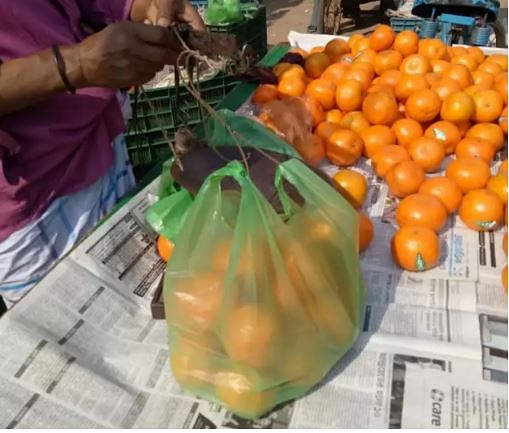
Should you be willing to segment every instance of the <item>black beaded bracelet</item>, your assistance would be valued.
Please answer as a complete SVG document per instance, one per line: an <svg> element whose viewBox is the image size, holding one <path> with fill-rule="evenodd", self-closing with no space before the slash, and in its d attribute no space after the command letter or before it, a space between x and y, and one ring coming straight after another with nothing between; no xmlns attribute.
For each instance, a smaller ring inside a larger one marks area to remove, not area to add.
<svg viewBox="0 0 509 433"><path fill-rule="evenodd" d="M65 62L63 58L59 48L56 44L52 46L53 58L55 63L62 80L67 91L73 94L77 91L71 84L68 79L67 75Z"/></svg>

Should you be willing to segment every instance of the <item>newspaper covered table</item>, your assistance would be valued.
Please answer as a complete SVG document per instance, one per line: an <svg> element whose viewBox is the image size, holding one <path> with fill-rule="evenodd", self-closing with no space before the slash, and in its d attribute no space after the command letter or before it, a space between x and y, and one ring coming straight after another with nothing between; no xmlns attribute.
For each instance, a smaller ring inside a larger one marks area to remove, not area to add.
<svg viewBox="0 0 509 433"><path fill-rule="evenodd" d="M155 198L159 180L154 181L103 224L0 321L0 427L25 428L205 428L227 427L308 428L507 428L507 299L501 287L500 274L506 259L502 247L502 233L477 233L466 229L458 219L452 219L441 237L444 251L440 267L422 274L402 272L391 262L388 243L394 230L394 202L388 194L387 187L375 177L365 160L354 167L367 177L370 187L365 210L375 222L374 241L361 260L367 291L367 299L361 335L353 348L328 376L305 397L286 404L258 421L244 421L215 404L197 399L182 390L171 375L165 322L151 320L150 303L164 270L164 263L158 258L153 243L156 236L145 223L144 214ZM325 164L321 167L332 176L338 168ZM247 103L239 112L249 114L253 108Z"/></svg>

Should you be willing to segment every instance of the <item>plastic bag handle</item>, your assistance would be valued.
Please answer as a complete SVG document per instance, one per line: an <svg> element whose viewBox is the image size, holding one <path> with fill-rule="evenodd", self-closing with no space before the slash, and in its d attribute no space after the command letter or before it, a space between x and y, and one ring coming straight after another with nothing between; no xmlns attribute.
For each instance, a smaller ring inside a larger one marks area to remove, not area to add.
<svg viewBox="0 0 509 433"><path fill-rule="evenodd" d="M232 177L238 182L242 189L249 180L244 165L240 162L236 160L228 162L228 164L210 174L205 180L202 186L203 190L205 190L209 188L217 185L223 178L228 177Z"/></svg>

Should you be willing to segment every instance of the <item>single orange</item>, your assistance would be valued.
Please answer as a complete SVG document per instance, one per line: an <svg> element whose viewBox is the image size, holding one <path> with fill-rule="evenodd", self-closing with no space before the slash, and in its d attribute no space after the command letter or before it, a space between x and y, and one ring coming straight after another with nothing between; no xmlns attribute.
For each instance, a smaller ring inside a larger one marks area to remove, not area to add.
<svg viewBox="0 0 509 433"><path fill-rule="evenodd" d="M280 72L274 72L280 83L283 79L290 78L298 78L302 80L306 80L306 73L303 67L299 65L295 64L280 64L275 67L273 71L279 71L277 67L281 67Z"/></svg>
<svg viewBox="0 0 509 433"><path fill-rule="evenodd" d="M352 49L355 44L359 41L366 38L360 33L356 33L352 35L348 38L347 44L350 49Z"/></svg>
<svg viewBox="0 0 509 433"><path fill-rule="evenodd" d="M471 72L465 65L459 64L451 64L442 74L442 78L447 78L451 79L459 84L462 89L465 89L473 84L473 80Z"/></svg>
<svg viewBox="0 0 509 433"><path fill-rule="evenodd" d="M391 70L398 70L403 60L403 56L399 51L393 50L386 50L378 53L376 57L374 66L375 68L376 74L381 75L385 72Z"/></svg>
<svg viewBox="0 0 509 433"><path fill-rule="evenodd" d="M412 160L418 164L425 172L433 172L439 169L445 156L445 150L443 145L437 140L430 137L425 136L418 138L411 143L408 150Z"/></svg>
<svg viewBox="0 0 509 433"><path fill-rule="evenodd" d="M431 60L432 71L441 75L449 66L449 62L448 62L444 60L438 60L434 59L436 60Z"/></svg>
<svg viewBox="0 0 509 433"><path fill-rule="evenodd" d="M440 113L442 119L456 123L470 120L474 115L476 110L476 106L473 98L464 92L455 92L444 99Z"/></svg>
<svg viewBox="0 0 509 433"><path fill-rule="evenodd" d="M507 73L501 73L495 78L495 82L493 88L495 90L499 93L502 98L505 105L507 106L508 102L508 78Z"/></svg>
<svg viewBox="0 0 509 433"><path fill-rule="evenodd" d="M453 160L449 163L446 169L446 176L453 181L459 186L463 193L467 193L472 190L484 188L488 182L490 177L490 169L488 164L481 159L472 157L461 157Z"/></svg>
<svg viewBox="0 0 509 433"><path fill-rule="evenodd" d="M345 128L349 129L357 133L357 134L361 134L365 129L371 126L365 116L363 112L359 111L353 111L355 112L346 113L344 117L341 122L341 126Z"/></svg>
<svg viewBox="0 0 509 433"><path fill-rule="evenodd" d="M392 129L396 136L397 142L399 145L408 148L411 142L423 135L423 129L420 123L412 119L405 118L396 121L392 126Z"/></svg>
<svg viewBox="0 0 509 433"><path fill-rule="evenodd" d="M344 114L341 110L337 109L331 109L333 110L328 110L325 114L325 120L329 122L341 123L342 119L344 118Z"/></svg>
<svg viewBox="0 0 509 433"><path fill-rule="evenodd" d="M508 132L508 107L506 106L502 112L501 115L498 120L498 125L504 134L507 136Z"/></svg>
<svg viewBox="0 0 509 433"><path fill-rule="evenodd" d="M468 49L466 47L460 46L448 46L447 48L450 58L452 58L459 55L466 54L468 53Z"/></svg>
<svg viewBox="0 0 509 433"><path fill-rule="evenodd" d="M505 173L507 176L508 172L508 160L507 158L503 160L498 169L498 173Z"/></svg>
<svg viewBox="0 0 509 433"><path fill-rule="evenodd" d="M496 151L503 149L505 139L503 131L497 124L493 123L477 123L468 130L465 137L474 138L478 138L487 141L492 144Z"/></svg>
<svg viewBox="0 0 509 433"><path fill-rule="evenodd" d="M501 172L491 177L486 187L489 190L495 193L500 199L505 206L508 202L508 178L507 173Z"/></svg>
<svg viewBox="0 0 509 433"><path fill-rule="evenodd" d="M163 261L168 262L170 259L173 253L174 249L174 244L168 239L163 236L158 236L157 241L157 251L159 255Z"/></svg>
<svg viewBox="0 0 509 433"><path fill-rule="evenodd" d="M503 287L506 294L507 296L508 288L508 265L506 264L503 269L501 277Z"/></svg>
<svg viewBox="0 0 509 433"><path fill-rule="evenodd" d="M396 136L390 127L385 125L375 125L368 128L361 132L360 136L363 141L364 145L364 155L369 158L372 158L377 151L382 148L391 144L395 144L396 140Z"/></svg>
<svg viewBox="0 0 509 433"><path fill-rule="evenodd" d="M448 121L438 121L429 126L426 130L424 135L435 139L441 142L444 147L446 154L450 154L454 153L457 143L461 140L462 136L460 131L457 126L453 123Z"/></svg>
<svg viewBox="0 0 509 433"><path fill-rule="evenodd" d="M507 54L493 54L495 55L491 55L486 58L486 62L490 63L494 63L498 64L503 72L507 72L508 70L508 58Z"/></svg>
<svg viewBox="0 0 509 433"><path fill-rule="evenodd" d="M308 76L312 78L319 78L331 63L331 61L327 55L323 53L313 53L306 58L305 65L305 70Z"/></svg>
<svg viewBox="0 0 509 433"><path fill-rule="evenodd" d="M361 212L359 215L359 252L365 251L369 246L373 238L373 230L374 232L373 224L371 220L365 213Z"/></svg>
<svg viewBox="0 0 509 433"><path fill-rule="evenodd" d="M446 45L439 39L420 39L418 49L418 54L424 56L430 60L441 60L447 58L447 52Z"/></svg>
<svg viewBox="0 0 509 433"><path fill-rule="evenodd" d="M426 78L425 74L405 74L403 73L400 78L395 87L394 91L395 95L399 101L405 102L411 94L419 90L427 89L430 87L429 83Z"/></svg>
<svg viewBox="0 0 509 433"><path fill-rule="evenodd" d="M259 105L263 105L267 102L274 100L278 98L278 93L277 86L269 84L262 84L257 88L253 94L252 98L253 102Z"/></svg>
<svg viewBox="0 0 509 433"><path fill-rule="evenodd" d="M463 199L459 211L459 215L462 221L465 225L473 230L480 231L490 231L495 229L499 225L503 218L504 214L504 209L503 204L497 194L490 190L486 189L476 189L467 193Z"/></svg>
<svg viewBox="0 0 509 433"><path fill-rule="evenodd" d="M356 55L366 50L370 49L370 39L365 37L363 37L363 38L354 43L352 47L351 46L351 51L353 55Z"/></svg>
<svg viewBox="0 0 509 433"><path fill-rule="evenodd" d="M448 217L448 213L442 202L435 196L423 193L416 193L405 197L399 204L396 211L396 220L399 227L423 227L431 229L435 232L439 232L445 226Z"/></svg>
<svg viewBox="0 0 509 433"><path fill-rule="evenodd" d="M335 107L336 103L335 99L336 87L333 82L323 78L319 78L312 81L307 87L305 93L314 99L319 102L323 109L329 110Z"/></svg>
<svg viewBox="0 0 509 433"><path fill-rule="evenodd" d="M295 148L307 163L315 167L317 167L320 163L325 157L325 148L323 140L315 134L310 134L307 140L300 145L299 146L299 141Z"/></svg>
<svg viewBox="0 0 509 433"><path fill-rule="evenodd" d="M467 48L467 50L468 54L475 58L479 64L483 63L485 61L486 57L482 49L476 46L474 46Z"/></svg>
<svg viewBox="0 0 509 433"><path fill-rule="evenodd" d="M305 93L306 87L306 83L301 79L297 77L291 77L282 79L278 85L278 93L281 98L288 97L297 97L301 96Z"/></svg>
<svg viewBox="0 0 509 433"><path fill-rule="evenodd" d="M333 63L339 61L343 55L350 52L350 48L345 40L337 38L339 39L334 39L328 42L325 47L324 52L329 58Z"/></svg>
<svg viewBox="0 0 509 433"><path fill-rule="evenodd" d="M395 98L390 95L386 92L377 92L367 95L363 102L362 110L368 121L369 122L374 125L391 125L398 117L398 105Z"/></svg>
<svg viewBox="0 0 509 433"><path fill-rule="evenodd" d="M441 74L434 72L430 72L426 74L425 73L426 81L427 79L429 85L431 86L436 82L440 81L441 79Z"/></svg>
<svg viewBox="0 0 509 433"><path fill-rule="evenodd" d="M368 187L366 179L361 173L353 170L341 170L332 178L339 192L357 209L362 207L366 199Z"/></svg>
<svg viewBox="0 0 509 433"><path fill-rule="evenodd" d="M358 161L362 154L363 147L363 143L358 134L348 129L344 129L334 133L325 144L326 146L326 155L333 164L340 166L349 166L354 164Z"/></svg>
<svg viewBox="0 0 509 433"><path fill-rule="evenodd" d="M308 52L311 54L319 53L323 53L323 52L325 48L324 46L315 46Z"/></svg>
<svg viewBox="0 0 509 433"><path fill-rule="evenodd" d="M467 67L471 72L475 71L478 67L480 63L476 58L476 57L468 53L464 54L461 54L452 58L450 63L453 64L461 64Z"/></svg>
<svg viewBox="0 0 509 433"><path fill-rule="evenodd" d="M493 122L497 120L503 111L504 105L502 96L496 90L482 90L475 93L472 97L475 105L475 112L473 118L474 121L479 122Z"/></svg>
<svg viewBox="0 0 509 433"><path fill-rule="evenodd" d="M446 176L437 176L428 179L423 182L419 189L419 193L431 195L440 200L447 210L451 214L457 211L460 205L463 195L461 190L457 184Z"/></svg>
<svg viewBox="0 0 509 433"><path fill-rule="evenodd" d="M406 57L402 62L400 66L401 72L405 74L425 74L431 72L432 68L430 60L426 57L422 55L418 54L414 54Z"/></svg>
<svg viewBox="0 0 509 433"><path fill-rule="evenodd" d="M442 78L436 82L431 85L431 89L435 91L443 101L449 96L454 93L459 92L462 90L461 86L455 81L449 78Z"/></svg>
<svg viewBox="0 0 509 433"><path fill-rule="evenodd" d="M365 93L363 86L359 81L351 79L343 79L339 84L336 90L335 97L338 108L344 112L349 112L358 110L361 108Z"/></svg>
<svg viewBox="0 0 509 433"><path fill-rule="evenodd" d="M481 88L486 89L492 89L495 83L495 77L491 74L485 71L481 70L477 70L473 72L472 71L472 76L474 84L475 85L480 87Z"/></svg>
<svg viewBox="0 0 509 433"><path fill-rule="evenodd" d="M495 153L495 149L493 145L489 142L480 138L472 137L466 137L459 142L456 147L455 153L457 158L464 157L472 157L479 158L483 160L489 164L493 160Z"/></svg>
<svg viewBox="0 0 509 433"><path fill-rule="evenodd" d="M476 93L483 90L487 90L486 89L480 86L476 85L473 85L468 87L463 91L472 97Z"/></svg>
<svg viewBox="0 0 509 433"><path fill-rule="evenodd" d="M377 150L374 154L371 161L372 165L374 171L377 176L383 178L392 167L398 163L403 161L410 160L410 156L407 150L403 147L399 145L392 144L390 145L384 146Z"/></svg>
<svg viewBox="0 0 509 433"><path fill-rule="evenodd" d="M388 86L394 88L395 88L400 79L402 74L399 70L400 69L396 69L394 70L389 70L383 73L379 78L379 84L383 86Z"/></svg>
<svg viewBox="0 0 509 433"><path fill-rule="evenodd" d="M508 232L506 231L503 238L503 249L507 257L508 253Z"/></svg>
<svg viewBox="0 0 509 433"><path fill-rule="evenodd" d="M376 74L374 64L374 60L373 62L369 61L365 61L360 57L356 59L355 60L351 66L351 69L359 69L364 71L367 73L367 77L369 77L369 80L373 80Z"/></svg>
<svg viewBox="0 0 509 433"><path fill-rule="evenodd" d="M355 80L362 84L363 89L366 90L370 86L372 79L372 74L366 69L362 67L351 67L344 75L342 81L343 82L347 80Z"/></svg>
<svg viewBox="0 0 509 433"><path fill-rule="evenodd" d="M393 48L401 53L405 57L417 53L419 46L419 36L413 31L408 30L404 30L396 35L393 46Z"/></svg>
<svg viewBox="0 0 509 433"><path fill-rule="evenodd" d="M502 68L499 64L495 62L489 61L489 57L485 62L479 65L478 70L486 71L486 72L490 73L495 76L504 71L503 70Z"/></svg>
<svg viewBox="0 0 509 433"><path fill-rule="evenodd" d="M390 26L386 25L380 25L375 28L369 39L370 41L370 47L377 52L389 49L392 45L395 39L395 34L393 30Z"/></svg>
<svg viewBox="0 0 509 433"><path fill-rule="evenodd" d="M454 122L460 132L461 136L464 137L465 137L467 133L472 127L472 122L469 120L464 121Z"/></svg>
<svg viewBox="0 0 509 433"><path fill-rule="evenodd" d="M327 67L323 73L321 77L330 81L337 85L341 80L346 72L349 68L349 66L343 63L334 63Z"/></svg>
<svg viewBox="0 0 509 433"><path fill-rule="evenodd" d="M321 104L314 98L305 94L302 99L311 117L312 124L313 128L317 126L325 120L325 114Z"/></svg>
<svg viewBox="0 0 509 433"><path fill-rule="evenodd" d="M401 198L417 192L425 179L425 174L423 169L415 162L411 160L405 160L394 165L387 173L385 177L386 182L392 195Z"/></svg>
<svg viewBox="0 0 509 433"><path fill-rule="evenodd" d="M403 227L396 232L391 241L391 252L395 263L407 271L420 272L430 269L437 265L440 257L440 242L437 234L429 229L421 227Z"/></svg>
<svg viewBox="0 0 509 433"><path fill-rule="evenodd" d="M369 48L359 52L354 55L352 63L360 63L373 65L376 57L377 52Z"/></svg>
<svg viewBox="0 0 509 433"><path fill-rule="evenodd" d="M442 102L437 93L430 89L422 89L424 90L419 90L411 94L408 98L405 105L406 113L408 117L420 122L429 122L435 119L440 112Z"/></svg>
<svg viewBox="0 0 509 433"><path fill-rule="evenodd" d="M325 121L325 122L320 123L314 131L316 135L320 138L321 138L324 143L328 141L334 132L336 132L342 129L340 124L333 122L329 121Z"/></svg>

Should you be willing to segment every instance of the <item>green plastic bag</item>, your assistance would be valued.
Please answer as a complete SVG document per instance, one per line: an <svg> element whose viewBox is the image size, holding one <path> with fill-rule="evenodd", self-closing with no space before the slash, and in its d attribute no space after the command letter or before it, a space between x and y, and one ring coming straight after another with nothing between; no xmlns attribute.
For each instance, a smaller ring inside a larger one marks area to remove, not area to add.
<svg viewBox="0 0 509 433"><path fill-rule="evenodd" d="M364 288L359 268L358 249L358 214L344 198L298 160L292 159L280 165L275 180L286 215L278 215L249 178L240 162L234 161L209 176L191 206L166 272L164 282L164 305L169 332L170 362L174 376L181 386L200 397L220 404L242 417L256 419L278 404L301 396L322 379L333 366L350 348L358 335L364 303ZM283 188L283 178L294 185L306 202L302 208L290 201ZM241 186L241 192L221 192L221 179L232 176Z"/></svg>

